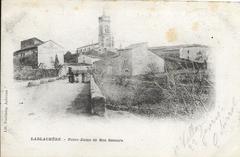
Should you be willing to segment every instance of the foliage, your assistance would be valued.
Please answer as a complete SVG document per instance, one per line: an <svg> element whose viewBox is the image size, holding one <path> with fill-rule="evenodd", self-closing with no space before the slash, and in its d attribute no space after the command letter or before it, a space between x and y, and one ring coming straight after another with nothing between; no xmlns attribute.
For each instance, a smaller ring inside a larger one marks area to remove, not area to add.
<svg viewBox="0 0 240 157"><path fill-rule="evenodd" d="M159 71L159 67L155 64L157 63L151 63L147 65L147 69L144 75L143 74L144 78L145 79L149 81L152 81L156 74L158 74L160 70Z"/></svg>
<svg viewBox="0 0 240 157"><path fill-rule="evenodd" d="M28 66L32 66L34 68L38 67L37 66L37 55L38 54L34 53L33 54L22 57L19 59L20 65Z"/></svg>
<svg viewBox="0 0 240 157"><path fill-rule="evenodd" d="M70 54L72 53L68 51L64 56L64 62L67 63L77 63L78 59L78 56L80 55L76 54Z"/></svg>
<svg viewBox="0 0 240 157"><path fill-rule="evenodd" d="M57 54L55 57L54 66L55 69L58 69L60 65L59 62Z"/></svg>
<svg viewBox="0 0 240 157"><path fill-rule="evenodd" d="M214 85L212 81L212 73L204 68L196 68L198 65L190 63L188 65L175 63L173 68L173 64L169 64L170 68L167 68L165 73L159 73L156 65L150 63L147 67L148 69L144 75L134 77L118 76L108 76L104 75L104 72L100 72L94 73L96 80L107 99L107 108L115 110L122 110L148 116L167 117L193 117L208 111L213 107L214 101Z"/></svg>
<svg viewBox="0 0 240 157"><path fill-rule="evenodd" d="M14 78L18 80L35 80L43 78L51 77L55 77L58 76L58 73L56 69L43 69L37 68L39 69L25 68L26 67L22 68L15 69L14 74Z"/></svg>

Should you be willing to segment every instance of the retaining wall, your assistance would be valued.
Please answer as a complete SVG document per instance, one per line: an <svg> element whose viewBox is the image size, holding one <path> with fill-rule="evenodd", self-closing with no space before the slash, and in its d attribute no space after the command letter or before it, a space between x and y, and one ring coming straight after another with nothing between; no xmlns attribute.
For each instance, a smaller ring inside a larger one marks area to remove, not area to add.
<svg viewBox="0 0 240 157"><path fill-rule="evenodd" d="M46 84L47 83L57 81L55 80L66 79L63 77L57 77L53 78L47 78L38 80L28 81L27 83L27 87L37 86L41 84Z"/></svg>
<svg viewBox="0 0 240 157"><path fill-rule="evenodd" d="M103 95L100 89L96 83L93 77L91 75L90 80L90 88L91 104L91 110L92 114L96 114L102 116L104 116L106 104L106 99Z"/></svg>

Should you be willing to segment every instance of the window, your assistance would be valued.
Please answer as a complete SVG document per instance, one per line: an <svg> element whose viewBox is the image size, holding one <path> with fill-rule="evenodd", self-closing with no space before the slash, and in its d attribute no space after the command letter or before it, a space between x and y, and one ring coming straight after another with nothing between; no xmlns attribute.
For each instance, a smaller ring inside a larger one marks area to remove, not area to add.
<svg viewBox="0 0 240 157"><path fill-rule="evenodd" d="M100 34L103 34L103 30L101 25L99 28L100 30Z"/></svg>
<svg viewBox="0 0 240 157"><path fill-rule="evenodd" d="M125 59L123 64L126 66L127 64L127 60Z"/></svg>
<svg viewBox="0 0 240 157"><path fill-rule="evenodd" d="M105 26L105 33L109 33L110 32L109 27L110 26Z"/></svg>

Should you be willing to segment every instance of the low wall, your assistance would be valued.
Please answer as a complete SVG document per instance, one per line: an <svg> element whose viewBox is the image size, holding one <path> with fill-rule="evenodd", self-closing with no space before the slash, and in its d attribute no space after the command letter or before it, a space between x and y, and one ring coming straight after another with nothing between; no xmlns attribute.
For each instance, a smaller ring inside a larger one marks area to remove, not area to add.
<svg viewBox="0 0 240 157"><path fill-rule="evenodd" d="M58 76L58 73L56 69L32 69L32 67L25 67L21 68L19 67L15 67L14 72L14 79L19 80L37 80L45 78L56 77Z"/></svg>
<svg viewBox="0 0 240 157"><path fill-rule="evenodd" d="M99 87L98 86L95 82L94 78L91 75L90 80L90 88L91 104L91 110L92 114L96 114L102 116L104 116L106 104L106 99L103 95Z"/></svg>
<svg viewBox="0 0 240 157"><path fill-rule="evenodd" d="M53 78L48 78L37 80L28 81L27 83L27 87L37 86L41 84L46 84L47 83L57 81L55 80L66 79L63 77L57 77Z"/></svg>

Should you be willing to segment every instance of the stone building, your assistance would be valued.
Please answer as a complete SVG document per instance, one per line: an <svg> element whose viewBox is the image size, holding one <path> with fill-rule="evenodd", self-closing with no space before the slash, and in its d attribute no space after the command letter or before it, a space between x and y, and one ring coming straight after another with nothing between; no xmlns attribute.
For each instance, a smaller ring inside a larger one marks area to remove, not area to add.
<svg viewBox="0 0 240 157"><path fill-rule="evenodd" d="M78 58L78 63L83 63L84 65L84 63L92 65L93 63L101 59L95 57L95 58L88 56L84 55L80 55Z"/></svg>
<svg viewBox="0 0 240 157"><path fill-rule="evenodd" d="M83 54L89 51L94 50L99 53L101 54L106 52L109 51L113 51L114 49L114 40L111 32L110 25L111 21L110 20L110 16L108 16L103 13L103 15L98 19L99 21L99 28L98 39L98 43L95 43L87 45L77 48L77 53Z"/></svg>
<svg viewBox="0 0 240 157"><path fill-rule="evenodd" d="M150 47L147 49L158 55L164 58L168 57L168 58L172 57L177 58L189 60L195 62L202 62L207 59L209 49L210 48L204 45L196 44L186 44L184 45L164 46L156 47ZM202 56L202 59L200 59L201 57L199 59L199 56Z"/></svg>
<svg viewBox="0 0 240 157"><path fill-rule="evenodd" d="M21 49L17 51L14 52L14 66L31 66L32 68L36 68L40 67L46 69L54 69L54 64L57 59L58 64L63 64L64 62L64 53L65 51L63 47L51 40L44 42L36 38L31 38L20 42L22 43L21 44Z"/></svg>
<svg viewBox="0 0 240 157"><path fill-rule="evenodd" d="M209 48L207 46L203 45L196 46L192 45L194 46L189 46L181 48L180 51L180 58L186 59L194 62L201 63L205 63L203 62L207 61L207 57L208 53L207 55Z"/></svg>
<svg viewBox="0 0 240 157"><path fill-rule="evenodd" d="M44 43L44 42L40 40L35 37L25 40L21 41L21 49L24 49L29 48L33 46L39 45Z"/></svg>
<svg viewBox="0 0 240 157"><path fill-rule="evenodd" d="M164 72L164 60L160 57L153 53L147 49L147 44L145 43L137 43L139 44L135 44L131 45L124 49L119 50L117 54L106 59L95 62L95 67L96 69L104 72L105 74L110 75L134 76L139 75L145 74L152 70L151 67L153 66L158 70L155 72L159 73Z"/></svg>
<svg viewBox="0 0 240 157"><path fill-rule="evenodd" d="M95 44L91 44L87 45L77 48L76 52L79 54L84 54L90 51L94 50L98 52L101 52L101 47L100 49L99 43L93 43Z"/></svg>
<svg viewBox="0 0 240 157"><path fill-rule="evenodd" d="M166 46L154 47L149 47L148 50L165 59L165 70L168 71L176 70L191 69L205 69L209 67L209 50L210 50L208 46L197 44L187 44L183 45Z"/></svg>

